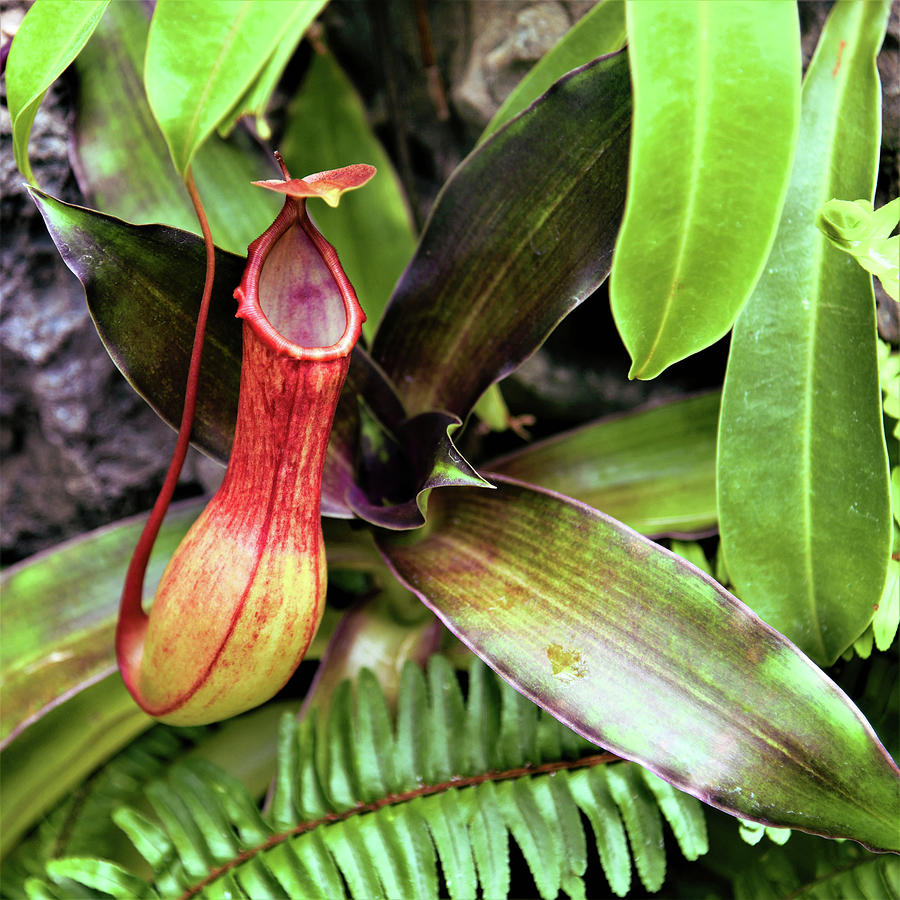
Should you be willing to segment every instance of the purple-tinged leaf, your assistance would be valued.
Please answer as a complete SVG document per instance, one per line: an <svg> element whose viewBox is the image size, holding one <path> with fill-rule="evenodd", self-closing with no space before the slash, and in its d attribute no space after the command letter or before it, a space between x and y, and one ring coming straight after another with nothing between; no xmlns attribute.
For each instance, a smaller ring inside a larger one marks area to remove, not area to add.
<svg viewBox="0 0 900 900"><path fill-rule="evenodd" d="M113 644L116 614L127 564L141 531L146 516L139 516L89 533L30 558L4 571L1 581L3 597L3 640L0 644L0 676L5 690L0 718L0 748L5 748L20 732L69 697L117 670ZM205 504L205 500L193 500L173 506L162 528L149 565L144 594L150 600L169 557Z"/></svg>
<svg viewBox="0 0 900 900"><path fill-rule="evenodd" d="M408 530L424 526L428 491L437 487L459 486L487 488L491 487L463 457L454 444L451 436L461 423L457 417L443 412L431 412L418 415L403 423L391 434L375 419L364 422L361 431L361 455L363 459L360 483L353 487L347 496L348 503L356 515L375 525L394 530Z"/></svg>
<svg viewBox="0 0 900 900"><path fill-rule="evenodd" d="M33 188L33 197L66 264L81 281L96 328L113 361L139 395L168 423L176 428L181 416L190 354L205 272L203 241L190 233L159 225L134 226L98 212L65 203ZM232 254L217 250L215 284L209 315L193 436L194 445L223 464L228 459L236 417L241 355L241 324L235 317L237 306L231 294L240 282L246 261Z"/></svg>
<svg viewBox="0 0 900 900"><path fill-rule="evenodd" d="M576 498L647 535L695 536L715 528L717 519L715 472L719 393L710 393L603 419L535 444L483 465L483 471L498 473Z"/></svg>
<svg viewBox="0 0 900 900"><path fill-rule="evenodd" d="M113 361L133 387L172 428L179 423L205 269L203 242L194 235L161 225L133 226L105 214L63 203L35 189L33 196L65 261L83 284L93 321ZM217 251L215 287L208 320L193 435L194 445L219 462L227 461L234 433L240 377L241 327L232 293L241 280L245 260L224 251ZM323 515L353 516L343 499L353 471L352 432L355 427L356 401L353 396L339 408L323 480Z"/></svg>
<svg viewBox="0 0 900 900"><path fill-rule="evenodd" d="M202 240L189 233L158 225L134 226L102 213L65 203L33 188L32 195L64 260L83 284L92 317L109 354L131 385L166 422L175 428L180 419L188 367L205 268ZM322 515L350 519L356 514L347 497L352 491L361 510L367 507L367 495L354 487L359 441L359 396L391 433L397 434L409 463L409 489L387 489L376 502L389 495L392 503L381 512L374 508L363 517L385 527L417 528L424 521L415 498L430 487L446 484L484 484L452 444L446 430L459 422L454 416L443 416L440 428L407 417L384 371L357 345L334 423L323 476ZM232 293L240 281L245 261L232 254L217 250L216 279L207 327L193 435L194 446L223 464L228 458L234 433L240 376L241 330Z"/></svg>
<svg viewBox="0 0 900 900"><path fill-rule="evenodd" d="M852 838L872 848L900 851L897 823L900 773L869 725L845 694L796 648L708 576L614 520L577 501L510 480L499 479L497 491L442 490L431 497L429 528L400 539L381 535L380 548L397 574L465 643L517 689L585 737L650 769L677 787L729 813L771 825L787 826L827 836Z"/></svg>
<svg viewBox="0 0 900 900"><path fill-rule="evenodd" d="M627 59L623 52L594 61L562 78L537 102L470 155L446 184L435 206L415 256L395 290L373 344L373 355L393 380L410 415L441 409L464 418L483 391L531 355L563 317L590 295L607 276L625 197L631 104Z"/></svg>

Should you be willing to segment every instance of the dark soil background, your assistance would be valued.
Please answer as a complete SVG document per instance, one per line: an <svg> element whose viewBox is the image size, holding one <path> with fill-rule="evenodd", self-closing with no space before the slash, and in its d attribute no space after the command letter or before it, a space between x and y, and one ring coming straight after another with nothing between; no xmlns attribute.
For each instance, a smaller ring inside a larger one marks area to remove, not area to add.
<svg viewBox="0 0 900 900"><path fill-rule="evenodd" d="M7 565L77 533L149 508L160 486L175 436L130 389L111 363L92 327L79 284L60 259L14 165L4 81L0 98L0 207L2 290L0 305L0 475L0 560ZM330 44L363 95L374 127L390 152L408 190L418 222L423 222L442 183L467 152L511 88L593 3L589 2L458 0L332 0L323 17ZM536 416L533 433L540 436L584 419L632 407L645 399L665 397L721 384L727 353L727 339L648 383L627 381L628 359L615 331L604 288L569 317L542 349L502 386L513 414ZM69 72L49 92L36 118L31 140L31 160L39 184L68 202L84 202L68 159L68 139L78 85ZM896 195L900 133L899 4L894 4L888 37L879 59L885 107L879 204ZM219 467L192 453L182 478L180 497L201 493L216 484ZM800 2L806 65L831 2ZM4 0L0 4L2 44L7 47L28 5ZM898 341L896 304L881 303L879 326L884 338ZM303 76L302 49L284 77L284 93ZM488 437L485 452L497 452L521 441L520 437ZM429 67L443 84L443 103L429 89ZM430 35L422 37L422 12Z"/></svg>

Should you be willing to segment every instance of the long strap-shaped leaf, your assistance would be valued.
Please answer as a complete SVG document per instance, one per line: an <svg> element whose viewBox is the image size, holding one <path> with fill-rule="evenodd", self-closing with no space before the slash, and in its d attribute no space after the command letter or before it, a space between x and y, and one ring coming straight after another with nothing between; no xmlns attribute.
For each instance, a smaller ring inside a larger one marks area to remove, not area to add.
<svg viewBox="0 0 900 900"><path fill-rule="evenodd" d="M671 783L720 809L747 818L831 836L849 837L875 848L900 850L897 820L900 773L866 721L841 690L799 651L711 579L681 559L582 503L515 482L495 479L500 489L491 492L448 489L432 495L430 529L404 541L382 539L381 548L398 575L463 641L515 687L583 735L625 757L639 761Z"/></svg>
<svg viewBox="0 0 900 900"><path fill-rule="evenodd" d="M5 690L0 722L0 749L4 748L16 735L59 703L117 669L112 646L118 600L126 566L146 517L140 516L88 533L5 570L0 580L3 596L4 637L0 651L0 675ZM203 507L203 500L191 500L173 507L159 536L148 572L146 594L150 599L167 561Z"/></svg>
<svg viewBox="0 0 900 900"><path fill-rule="evenodd" d="M847 3L834 8L804 82L802 122L795 165L778 235L764 275L735 326L723 396L718 455L718 500L724 553L736 592L768 622L786 634L817 662L830 665L866 627L881 596L890 551L891 531L888 474L879 392L875 314L871 276L829 242L816 226L817 211L830 198L853 200L872 197L879 149L880 87L874 60L885 33L889 3Z"/></svg>
<svg viewBox="0 0 900 900"><path fill-rule="evenodd" d="M443 409L464 418L484 390L529 357L564 316L590 295L607 276L623 203L627 171L630 98L627 62L623 52L594 61L563 78L537 102L470 155L444 187L422 237L418 251L397 286L373 343L373 355L396 384L410 415Z"/></svg>
<svg viewBox="0 0 900 900"><path fill-rule="evenodd" d="M673 363L711 344L727 332L760 274L773 239L789 175L798 118L800 77L799 32L796 5L779 0L714 2L710 0L644 0L625 4L635 107L628 199L610 282L611 303L617 326L633 360L630 377L653 378Z"/></svg>
<svg viewBox="0 0 900 900"><path fill-rule="evenodd" d="M719 407L719 394L710 393L619 415L615 415L531 445L484 465L483 472L495 472L576 498L647 535L689 535L716 527L715 470L716 435Z"/></svg>

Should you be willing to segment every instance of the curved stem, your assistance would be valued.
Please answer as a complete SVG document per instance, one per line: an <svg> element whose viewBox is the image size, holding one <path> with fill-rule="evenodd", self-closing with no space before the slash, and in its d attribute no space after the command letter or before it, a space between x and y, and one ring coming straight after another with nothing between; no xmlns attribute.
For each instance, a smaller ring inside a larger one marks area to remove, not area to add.
<svg viewBox="0 0 900 900"><path fill-rule="evenodd" d="M132 689L136 684L135 679L141 655L148 618L142 607L143 584L150 556L180 475L189 447L196 406L196 398L206 325L215 272L215 250L206 216L190 168L184 179L202 231L206 253L206 268L205 281L196 326L185 392L185 400L175 448L163 485L143 530L129 564L122 595L116 637L116 647L124 680Z"/></svg>

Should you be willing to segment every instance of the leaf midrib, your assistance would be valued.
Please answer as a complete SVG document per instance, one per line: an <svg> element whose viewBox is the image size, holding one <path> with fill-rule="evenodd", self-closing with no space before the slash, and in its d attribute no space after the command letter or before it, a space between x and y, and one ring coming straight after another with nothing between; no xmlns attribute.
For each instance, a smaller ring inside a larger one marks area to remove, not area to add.
<svg viewBox="0 0 900 900"><path fill-rule="evenodd" d="M699 32L697 40L700 51L698 55L698 75L695 83L697 88L694 110L693 146L686 202L682 219L678 249L669 287L664 299L662 312L658 319L658 328L644 359L643 365L631 374L638 377L646 371L655 354L670 319L686 255L691 223L693 219L699 193L701 161L705 155L699 151L705 149L710 131L709 116L703 114L710 108L709 99L711 91L709 36L709 16L707 3L699 3L697 7Z"/></svg>

